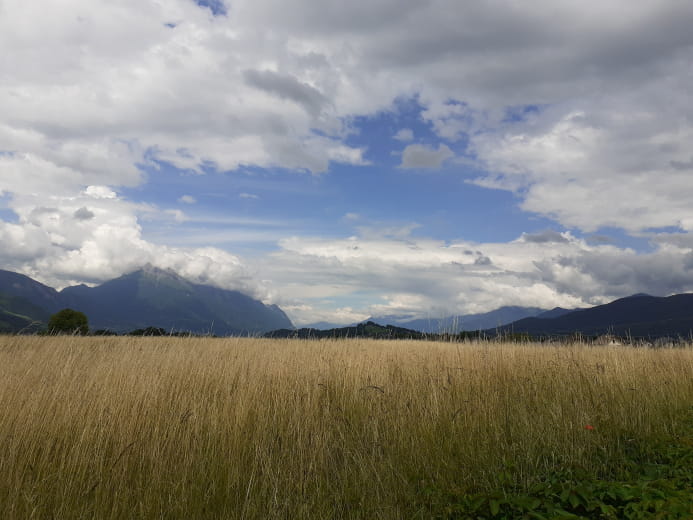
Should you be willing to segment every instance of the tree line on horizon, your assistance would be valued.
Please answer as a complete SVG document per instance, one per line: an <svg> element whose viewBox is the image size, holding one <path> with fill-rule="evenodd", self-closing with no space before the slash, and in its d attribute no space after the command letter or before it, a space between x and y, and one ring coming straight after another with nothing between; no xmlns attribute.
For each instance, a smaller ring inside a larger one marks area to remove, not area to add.
<svg viewBox="0 0 693 520"><path fill-rule="evenodd" d="M536 335L525 332L498 331L494 334L484 330L436 333L424 332L391 325L383 325L370 321L354 325L323 330L312 328L279 329L260 335L265 338L286 339L340 339L361 338L399 340L418 340L456 342L475 340L497 341L521 343L555 341L573 343L594 343L618 345L623 344L635 345L650 344L640 338L620 337L614 334L588 335L577 332L560 336ZM212 334L200 334L189 331L169 330L154 326L139 328L122 334L106 329L90 330L88 318L85 313L68 308L51 315L46 328L38 333L44 335L140 336L171 337L220 337ZM673 338L655 339L651 346L661 346L665 344L687 344L691 342L690 338Z"/></svg>

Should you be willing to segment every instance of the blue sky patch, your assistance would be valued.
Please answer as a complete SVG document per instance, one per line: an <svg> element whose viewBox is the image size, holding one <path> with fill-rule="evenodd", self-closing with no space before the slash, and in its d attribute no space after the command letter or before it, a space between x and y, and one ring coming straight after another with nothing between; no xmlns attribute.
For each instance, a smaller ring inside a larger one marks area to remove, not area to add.
<svg viewBox="0 0 693 520"><path fill-rule="evenodd" d="M215 16L222 16L227 14L227 9L224 0L195 0L198 5L209 8Z"/></svg>

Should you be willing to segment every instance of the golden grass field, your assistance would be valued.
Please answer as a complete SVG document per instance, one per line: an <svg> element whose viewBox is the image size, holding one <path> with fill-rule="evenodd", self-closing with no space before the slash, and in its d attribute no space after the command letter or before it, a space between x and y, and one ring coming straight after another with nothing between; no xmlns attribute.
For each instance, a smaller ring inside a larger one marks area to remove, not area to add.
<svg viewBox="0 0 693 520"><path fill-rule="evenodd" d="M429 518L420 498L427 488L482 494L509 485L526 489L546 474L564 468L579 468L592 474L617 470L627 444L677 434L682 415L693 405L693 348L661 349L561 345L353 340L314 341L253 339L0 336L0 519L104 519Z"/></svg>

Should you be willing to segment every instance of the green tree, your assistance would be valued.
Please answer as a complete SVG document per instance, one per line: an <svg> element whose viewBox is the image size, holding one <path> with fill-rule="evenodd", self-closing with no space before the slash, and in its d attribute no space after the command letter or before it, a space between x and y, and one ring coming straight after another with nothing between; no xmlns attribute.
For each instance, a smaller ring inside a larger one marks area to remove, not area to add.
<svg viewBox="0 0 693 520"><path fill-rule="evenodd" d="M48 334L67 334L86 335L89 331L87 316L83 313L72 309L66 308L52 315L49 320L48 329Z"/></svg>

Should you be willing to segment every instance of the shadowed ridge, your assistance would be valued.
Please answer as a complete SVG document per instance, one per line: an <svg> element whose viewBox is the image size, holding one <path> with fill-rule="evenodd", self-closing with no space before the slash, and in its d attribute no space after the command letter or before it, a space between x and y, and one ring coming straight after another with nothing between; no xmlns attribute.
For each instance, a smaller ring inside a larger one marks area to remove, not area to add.
<svg viewBox="0 0 693 520"><path fill-rule="evenodd" d="M19 332L35 321L45 325L49 316L61 309L68 307L86 313L92 330L107 330L123 332L150 327L159 327L171 332L188 332L223 336L230 335L254 335L281 328L293 328L292 322L277 305L267 305L240 292L194 283L182 277L172 270L147 265L141 269L126 274L95 287L80 285L68 287L59 292L21 274L0 270L0 330L7 332Z"/></svg>
<svg viewBox="0 0 693 520"><path fill-rule="evenodd" d="M554 318L528 318L514 322L502 328L503 332L528 333L536 336L565 335L577 332L588 335L599 335L609 333L621 336L629 336L646 338L650 337L673 336L689 337L693 331L693 294L688 293L664 297L659 297L642 294L638 294L618 299L609 303L586 309L577 310Z"/></svg>

